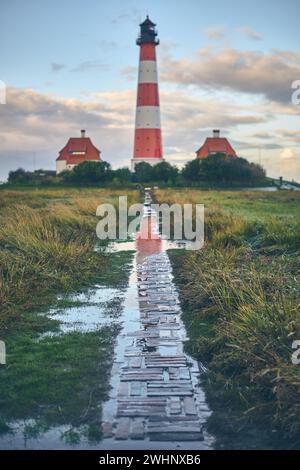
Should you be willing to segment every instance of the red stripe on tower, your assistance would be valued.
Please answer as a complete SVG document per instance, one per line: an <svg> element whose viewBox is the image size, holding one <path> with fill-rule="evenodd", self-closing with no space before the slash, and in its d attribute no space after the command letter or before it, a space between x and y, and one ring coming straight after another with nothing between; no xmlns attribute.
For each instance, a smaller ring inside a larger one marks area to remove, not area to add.
<svg viewBox="0 0 300 470"><path fill-rule="evenodd" d="M159 98L158 87L157 83L139 83L138 85L137 102L137 107L142 106L159 106Z"/></svg>
<svg viewBox="0 0 300 470"><path fill-rule="evenodd" d="M136 43L140 46L140 53L138 79L137 101L136 112L134 147L134 152L132 162L132 169L134 169L135 165L143 161L153 165L163 160L159 99L157 72L156 53L156 47L159 43L154 23L147 16L146 20L140 24L141 31Z"/></svg>

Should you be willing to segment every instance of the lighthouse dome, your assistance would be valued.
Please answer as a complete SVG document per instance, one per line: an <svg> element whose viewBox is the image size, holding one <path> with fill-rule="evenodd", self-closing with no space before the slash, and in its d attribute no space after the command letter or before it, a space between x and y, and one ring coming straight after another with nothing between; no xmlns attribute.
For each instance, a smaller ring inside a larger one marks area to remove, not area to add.
<svg viewBox="0 0 300 470"><path fill-rule="evenodd" d="M155 28L156 24L154 23L150 20L148 14L144 22L140 23L140 34L137 40L137 44L139 45L143 44L150 43L157 45L159 44L159 41L156 37L158 33L157 32Z"/></svg>

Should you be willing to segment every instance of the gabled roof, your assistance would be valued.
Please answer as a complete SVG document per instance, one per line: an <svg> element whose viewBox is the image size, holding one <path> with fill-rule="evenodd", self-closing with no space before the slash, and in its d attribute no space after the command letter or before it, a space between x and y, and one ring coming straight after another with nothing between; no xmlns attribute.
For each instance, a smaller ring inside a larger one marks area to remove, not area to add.
<svg viewBox="0 0 300 470"><path fill-rule="evenodd" d="M66 160L68 164L77 164L87 160L100 160L100 150L95 147L89 137L71 137L68 141L66 145L60 150L57 160ZM82 154L76 154L76 152L82 152Z"/></svg>
<svg viewBox="0 0 300 470"><path fill-rule="evenodd" d="M235 151L232 147L227 139L228 138L218 137L210 137L205 139L205 141L203 145L198 149L196 153L198 158L204 158L211 154L216 153L225 153L226 155L233 156L237 156Z"/></svg>

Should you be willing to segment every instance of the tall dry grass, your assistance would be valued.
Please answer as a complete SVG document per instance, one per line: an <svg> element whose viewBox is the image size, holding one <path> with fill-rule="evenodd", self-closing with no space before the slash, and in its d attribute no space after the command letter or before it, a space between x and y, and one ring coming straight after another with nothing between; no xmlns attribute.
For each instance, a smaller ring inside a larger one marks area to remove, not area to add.
<svg viewBox="0 0 300 470"><path fill-rule="evenodd" d="M300 215L294 207L299 201L298 194L270 195L269 204L267 195L236 193L231 206L236 206L234 211L228 204L228 193L212 194L192 191L192 202L206 201L205 229L206 239L204 250L186 253L183 261L173 257L175 272L185 310L185 318L190 338L189 347L191 353L201 360L206 360L210 370L208 382L212 385L210 392L215 387L223 390L227 398L232 392L231 401L238 400L241 404L244 419L264 422L282 432L282 438L291 438L291 447L300 445L300 367L292 364L292 341L300 338L299 277L300 258L299 253ZM169 202L180 202L180 194L168 192ZM189 195L185 193L182 198L185 203L189 201Z"/></svg>
<svg viewBox="0 0 300 470"><path fill-rule="evenodd" d="M107 202L117 205L119 192L107 190L44 190L40 191L0 191L0 302L1 306L0 323L0 328L9 328L22 313L47 303L53 295L61 291L71 290L79 286L89 283L99 272L108 267L107 259L100 253L94 253L94 247L96 240L96 207L103 202ZM128 196L130 201L136 200L138 196L136 192L131 191Z"/></svg>

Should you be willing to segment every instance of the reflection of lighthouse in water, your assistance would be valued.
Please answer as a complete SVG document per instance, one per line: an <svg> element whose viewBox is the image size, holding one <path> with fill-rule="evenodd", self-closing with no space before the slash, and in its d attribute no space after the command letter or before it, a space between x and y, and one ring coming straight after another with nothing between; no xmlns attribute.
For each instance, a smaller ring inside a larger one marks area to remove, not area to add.
<svg viewBox="0 0 300 470"><path fill-rule="evenodd" d="M137 99L134 146L134 152L132 160L132 170L134 170L135 164L142 162L146 162L152 165L155 165L163 160L161 130L157 68L156 57L156 47L159 43L154 23L147 16L146 20L140 24L140 34L136 42L140 47Z"/></svg>
<svg viewBox="0 0 300 470"><path fill-rule="evenodd" d="M160 235L159 230L156 213L148 204L151 200L149 193L146 193L145 198L145 203L143 216L141 222L140 229L136 236L137 263L141 264L145 258L151 255L159 253L162 251L162 240Z"/></svg>

